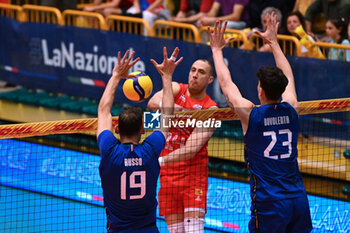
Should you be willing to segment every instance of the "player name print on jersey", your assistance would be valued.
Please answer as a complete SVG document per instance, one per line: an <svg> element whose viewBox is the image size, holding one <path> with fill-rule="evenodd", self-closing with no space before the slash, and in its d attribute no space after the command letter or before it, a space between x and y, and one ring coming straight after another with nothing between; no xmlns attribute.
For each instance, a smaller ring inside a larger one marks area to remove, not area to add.
<svg viewBox="0 0 350 233"><path fill-rule="evenodd" d="M124 158L124 166L142 166L142 158Z"/></svg>
<svg viewBox="0 0 350 233"><path fill-rule="evenodd" d="M279 116L277 117L272 117L264 118L264 126L280 125L285 124L289 124L290 122L289 116Z"/></svg>

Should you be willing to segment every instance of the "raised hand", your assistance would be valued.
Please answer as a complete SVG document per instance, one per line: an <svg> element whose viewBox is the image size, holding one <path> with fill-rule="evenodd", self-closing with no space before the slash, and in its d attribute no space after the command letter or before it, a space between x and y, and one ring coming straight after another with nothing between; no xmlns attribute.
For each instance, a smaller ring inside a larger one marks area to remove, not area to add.
<svg viewBox="0 0 350 233"><path fill-rule="evenodd" d="M258 31L254 32L256 33L268 44L277 43L277 34L279 26L279 22L277 22L277 17L275 13L273 12L270 14L268 14L266 31L262 33Z"/></svg>
<svg viewBox="0 0 350 233"><path fill-rule="evenodd" d="M152 64L153 64L161 76L172 76L173 73L176 67L183 59L183 57L182 57L176 61L179 52L179 48L177 46L174 50L170 58L169 59L167 53L167 49L165 46L163 49L163 56L164 58L162 63L160 64L159 64L153 59L151 59Z"/></svg>
<svg viewBox="0 0 350 233"><path fill-rule="evenodd" d="M208 27L208 32L210 40L210 45L212 50L222 50L230 41L234 39L235 38L231 37L226 39L224 39L224 34L226 29L227 23L227 21L223 22L225 23L223 25L221 19L220 21L216 21L215 24L213 32L210 31L210 27Z"/></svg>
<svg viewBox="0 0 350 233"><path fill-rule="evenodd" d="M126 78L128 78L129 77L128 72L131 67L137 62L141 59L139 57L132 61L133 57L135 53L134 51L131 53L129 57L128 56L130 51L128 50L127 50L122 59L121 61L121 54L119 50L118 55L118 61L112 72L112 77L115 77L119 79Z"/></svg>

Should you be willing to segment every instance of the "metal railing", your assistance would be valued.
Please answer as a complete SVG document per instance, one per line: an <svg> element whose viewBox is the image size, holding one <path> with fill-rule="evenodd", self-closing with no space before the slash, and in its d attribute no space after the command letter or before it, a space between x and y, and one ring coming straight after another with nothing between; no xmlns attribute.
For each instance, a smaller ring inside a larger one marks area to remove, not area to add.
<svg viewBox="0 0 350 233"><path fill-rule="evenodd" d="M336 55L336 58L331 58L334 60L339 60L346 61L346 54L349 53L350 55L350 46L348 45L337 44L331 43L320 42L317 42L313 43L313 46L317 46L325 57L327 58L329 53L334 51Z"/></svg>
<svg viewBox="0 0 350 233"><path fill-rule="evenodd" d="M63 12L63 19L65 23L65 25L72 26L80 27L93 28L95 29L108 30L105 18L100 14L99 13L91 12L87 12L76 10L66 10L64 11Z"/></svg>
<svg viewBox="0 0 350 233"><path fill-rule="evenodd" d="M181 40L189 42L196 42L197 39L199 35L198 29L193 25L191 24L180 23L176 22L166 21L156 20L153 25L152 28L152 36L161 38L172 39Z"/></svg>
<svg viewBox="0 0 350 233"><path fill-rule="evenodd" d="M168 21L155 21L151 30L147 22L140 18L115 15L108 16L106 20L101 14L92 12L87 12L76 10L66 10L62 13L56 7L51 7L32 5L27 4L22 6L0 3L0 15L18 20L22 22L47 23L72 26L92 28L104 30L108 30L143 35L169 39L181 40L189 42L208 43L209 39L206 27L202 27L199 31L194 25ZM265 44L258 34L254 34L248 39L244 31L232 29L227 29L226 34L227 37L235 37L229 46L247 49L252 49L254 46L257 50ZM324 57L328 57L329 52L335 53L337 60L346 60L346 55L350 53L350 46L346 45L336 44L321 42L316 42L311 46L316 47L320 50ZM278 34L277 38L283 52L288 55L301 56L301 45L299 41L296 37L292 36ZM21 1L12 1L16 3Z"/></svg>
<svg viewBox="0 0 350 233"><path fill-rule="evenodd" d="M28 22L42 23L55 24L64 25L64 22L60 10L54 7L41 6L33 5L23 5L22 7L24 14L24 20Z"/></svg>
<svg viewBox="0 0 350 233"><path fill-rule="evenodd" d="M226 29L225 34L225 38L231 37L235 38L230 42L229 46L235 48L240 48L249 49L249 42L247 36L244 31L235 29ZM207 27L201 27L199 31L198 37L196 41L198 42L196 43L204 43L209 45L209 37ZM214 28L210 26L210 29L212 32Z"/></svg>
<svg viewBox="0 0 350 233"><path fill-rule="evenodd" d="M141 18L132 17L117 15L111 15L107 17L106 21L108 29L112 31L122 32L126 33L143 35L150 36L150 27L147 21Z"/></svg>
<svg viewBox="0 0 350 233"><path fill-rule="evenodd" d="M26 20L24 18L23 8L19 6L8 4L6 4L0 3L0 15L3 16L10 18L17 19L18 21L22 21Z"/></svg>
<svg viewBox="0 0 350 233"><path fill-rule="evenodd" d="M279 43L284 54L288 55L301 56L301 45L299 41L296 37L292 36L278 34L277 37ZM249 42L251 47L255 47L256 49L257 50L266 44L263 42L259 35L255 34L252 34L249 39Z"/></svg>

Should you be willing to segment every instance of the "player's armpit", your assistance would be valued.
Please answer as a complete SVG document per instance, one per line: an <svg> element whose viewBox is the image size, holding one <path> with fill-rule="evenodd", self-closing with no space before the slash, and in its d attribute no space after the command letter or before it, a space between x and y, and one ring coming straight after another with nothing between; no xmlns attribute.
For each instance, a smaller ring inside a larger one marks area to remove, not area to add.
<svg viewBox="0 0 350 233"><path fill-rule="evenodd" d="M225 95L228 104L231 108L237 114L240 119L242 126L243 133L245 134L246 131L248 127L250 114L254 106L254 104L250 101L249 100L244 98L240 95L239 96L234 94L234 93L227 92Z"/></svg>
<svg viewBox="0 0 350 233"><path fill-rule="evenodd" d="M284 93L282 96L282 102L287 102L295 109L298 114L299 114L300 108L299 104L297 100L297 97L293 94Z"/></svg>
<svg viewBox="0 0 350 233"><path fill-rule="evenodd" d="M160 90L151 97L147 105L147 109L148 108L152 110L156 110L161 109L162 96L163 90ZM174 97L179 93L180 89L180 85L176 82L172 82L172 86Z"/></svg>

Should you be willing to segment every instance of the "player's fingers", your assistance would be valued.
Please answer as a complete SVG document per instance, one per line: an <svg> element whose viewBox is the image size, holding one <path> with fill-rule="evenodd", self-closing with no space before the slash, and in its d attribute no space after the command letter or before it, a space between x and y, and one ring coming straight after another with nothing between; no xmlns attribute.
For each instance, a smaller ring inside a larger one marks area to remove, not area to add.
<svg viewBox="0 0 350 233"><path fill-rule="evenodd" d="M120 62L120 58L121 54L119 50L117 54L118 60L118 65Z"/></svg>
<svg viewBox="0 0 350 233"><path fill-rule="evenodd" d="M258 31L253 32L258 35L265 41L265 38L261 32L257 30Z"/></svg>
<svg viewBox="0 0 350 233"><path fill-rule="evenodd" d="M222 28L222 22L223 21L219 20L218 28L218 32L220 35Z"/></svg>
<svg viewBox="0 0 350 233"><path fill-rule="evenodd" d="M180 48L176 47L173 52L171 56L172 57L173 57L177 58L179 51L179 49Z"/></svg>
<svg viewBox="0 0 350 233"><path fill-rule="evenodd" d="M271 21L273 25L275 24L276 20L276 15L275 14L271 14ZM272 13L274 13L273 11Z"/></svg>
<svg viewBox="0 0 350 233"><path fill-rule="evenodd" d="M227 22L228 23L226 19L222 28L221 33L224 34L227 26Z"/></svg>
<svg viewBox="0 0 350 233"><path fill-rule="evenodd" d="M130 65L130 67L137 63L140 59L140 57L137 57L136 59L132 61L129 65Z"/></svg>
<svg viewBox="0 0 350 233"><path fill-rule="evenodd" d="M176 67L180 62L181 64L181 62L183 59L183 57L182 57L176 61L175 63Z"/></svg>
<svg viewBox="0 0 350 233"><path fill-rule="evenodd" d="M271 15L272 18L276 16L275 12L273 11L272 10Z"/></svg>
<svg viewBox="0 0 350 233"><path fill-rule="evenodd" d="M129 48L124 55L122 59L122 61L125 61L129 53Z"/></svg>
<svg viewBox="0 0 350 233"><path fill-rule="evenodd" d="M273 22L274 24L275 14L276 13L272 12L270 17L271 21L270 19L272 25L274 25Z"/></svg>
<svg viewBox="0 0 350 233"><path fill-rule="evenodd" d="M212 33L210 29L210 26L207 26L207 30L210 37Z"/></svg>
<svg viewBox="0 0 350 233"><path fill-rule="evenodd" d="M127 63L131 63L130 62L135 54L135 51L133 51L130 55L128 59L127 58Z"/></svg>
<svg viewBox="0 0 350 233"><path fill-rule="evenodd" d="M227 44L234 40L236 38L234 37L230 37L225 40L225 44Z"/></svg>
<svg viewBox="0 0 350 233"><path fill-rule="evenodd" d="M276 29L277 32L280 24L280 22L277 22L275 27Z"/></svg>
<svg viewBox="0 0 350 233"><path fill-rule="evenodd" d="M157 68L158 64L159 65L154 59L150 59L151 63Z"/></svg>
<svg viewBox="0 0 350 233"><path fill-rule="evenodd" d="M163 47L163 54L164 60L168 59L167 52L167 48L165 47Z"/></svg>
<svg viewBox="0 0 350 233"><path fill-rule="evenodd" d="M137 78L137 76L135 75L128 74L127 78Z"/></svg>
<svg viewBox="0 0 350 233"><path fill-rule="evenodd" d="M214 30L214 34L217 34L218 27L219 21L216 21L215 23Z"/></svg>

